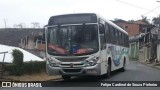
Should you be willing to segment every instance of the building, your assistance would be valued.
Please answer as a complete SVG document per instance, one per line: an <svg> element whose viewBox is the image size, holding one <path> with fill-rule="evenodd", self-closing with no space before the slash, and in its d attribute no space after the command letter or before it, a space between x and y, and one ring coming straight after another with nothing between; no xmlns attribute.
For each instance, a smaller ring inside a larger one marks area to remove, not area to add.
<svg viewBox="0 0 160 90"><path fill-rule="evenodd" d="M134 37L131 41L130 39L129 46L129 58L133 60L137 60L139 57L139 35L137 35L136 37L135 35L135 39Z"/></svg>
<svg viewBox="0 0 160 90"><path fill-rule="evenodd" d="M40 56L38 57L42 57L44 56L45 46L43 39L42 41L42 37L43 29L41 28L3 28L5 29L0 29L0 44L5 45L19 47L24 49L35 55Z"/></svg>
<svg viewBox="0 0 160 90"><path fill-rule="evenodd" d="M127 32L128 32L130 43L130 45L129 50L130 48L129 55L130 59L133 59L138 60L138 59L143 61L149 58L153 57L153 54L150 53L154 51L153 50L152 51L151 46L155 45L155 44L151 44L151 36L149 36L153 34L150 33L151 29L152 27L153 29L153 25L148 25L150 24L145 23L141 20L133 21L129 21L129 22L122 20L119 20L115 21L116 24L122 28ZM153 39L152 42L153 43Z"/></svg>
<svg viewBox="0 0 160 90"><path fill-rule="evenodd" d="M27 35L23 38L21 38L21 42L19 43L19 47L24 49L42 58L44 57L45 53L45 42L43 38L43 33L40 32L40 33L36 35L33 33L31 33Z"/></svg>
<svg viewBox="0 0 160 90"><path fill-rule="evenodd" d="M32 34L37 35L38 35L38 34L43 32L43 29L41 28L3 28L5 29L0 29L0 44L12 46L18 47L19 46L19 42L21 42L21 38L24 38L26 35L34 33Z"/></svg>
<svg viewBox="0 0 160 90"><path fill-rule="evenodd" d="M139 39L139 60L144 61L149 60L147 61L153 62L154 62L154 61L157 57L157 37L158 39L157 35L158 31L157 27L153 27L153 26L149 28L147 28L147 32L145 32L143 36Z"/></svg>
<svg viewBox="0 0 160 90"><path fill-rule="evenodd" d="M147 26L151 26L147 24L141 21L141 20L129 22L122 20L118 20L113 22L122 28L127 32L128 32L128 34L131 38L136 36L137 35L138 35L142 32L147 28L149 27Z"/></svg>

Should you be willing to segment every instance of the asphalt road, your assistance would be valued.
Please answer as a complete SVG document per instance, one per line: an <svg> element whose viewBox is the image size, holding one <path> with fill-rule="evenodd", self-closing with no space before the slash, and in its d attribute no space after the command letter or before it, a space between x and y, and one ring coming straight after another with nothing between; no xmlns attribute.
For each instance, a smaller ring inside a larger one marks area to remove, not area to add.
<svg viewBox="0 0 160 90"><path fill-rule="evenodd" d="M105 76L88 76L78 77L74 77L69 81L73 82L71 81L76 82L84 82L89 81L87 82L93 81L91 82L107 81L160 81L160 69L155 68L151 67L148 66L139 62L135 61L130 61L130 62L126 68L126 71L124 72L122 72L119 70L112 72L112 76L108 79L105 78ZM63 80L61 79L59 80L50 80L52 81L59 82L63 82Z"/></svg>
<svg viewBox="0 0 160 90"><path fill-rule="evenodd" d="M83 84L83 82L95 82L112 81L160 81L160 69L155 68L151 67L148 66L143 64L136 61L130 61L130 62L127 67L125 72L118 71L114 71L109 79L106 79L105 76L88 76L78 77L74 77L68 82L63 81L62 79L54 80L49 80L52 82L48 83L51 85L55 83L61 84L65 86L64 84L66 83L67 84L71 82L73 83L74 81L74 85ZM160 90L160 87L117 87L99 87L47 87L43 88L32 88L30 89L37 90L76 90L82 90L87 89L100 90L109 89L114 90L118 89L119 90L126 90L124 89L130 90L134 90L138 89L145 90ZM12 90L27 90L30 88L12 88ZM7 90L11 90L11 88L2 88L0 89Z"/></svg>

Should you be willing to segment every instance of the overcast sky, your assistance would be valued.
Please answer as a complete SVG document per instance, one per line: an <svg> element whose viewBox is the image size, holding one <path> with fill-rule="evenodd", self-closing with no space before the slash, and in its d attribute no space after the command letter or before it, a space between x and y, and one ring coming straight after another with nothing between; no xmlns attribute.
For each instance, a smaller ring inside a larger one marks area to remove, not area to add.
<svg viewBox="0 0 160 90"><path fill-rule="evenodd" d="M132 20L137 20L141 18L141 15L144 15L151 19L154 17L159 15L160 13L160 1L159 3L154 0L0 0L0 28L4 28L4 20L6 21L7 25L7 27L13 27L14 24L25 23L26 25L26 27L31 27L31 23L34 22L39 22L41 26L46 25L48 20L50 16L62 14L73 13L94 12L99 14L107 19L112 20L115 18L123 19L125 20L129 20L134 19Z"/></svg>

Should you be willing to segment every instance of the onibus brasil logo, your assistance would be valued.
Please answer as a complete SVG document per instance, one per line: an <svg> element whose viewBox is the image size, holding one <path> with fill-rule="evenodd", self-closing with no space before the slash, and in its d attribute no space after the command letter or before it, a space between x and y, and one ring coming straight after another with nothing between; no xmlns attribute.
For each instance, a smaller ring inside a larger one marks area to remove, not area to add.
<svg viewBox="0 0 160 90"><path fill-rule="evenodd" d="M37 83L29 82L2 82L2 87L42 87L41 83Z"/></svg>

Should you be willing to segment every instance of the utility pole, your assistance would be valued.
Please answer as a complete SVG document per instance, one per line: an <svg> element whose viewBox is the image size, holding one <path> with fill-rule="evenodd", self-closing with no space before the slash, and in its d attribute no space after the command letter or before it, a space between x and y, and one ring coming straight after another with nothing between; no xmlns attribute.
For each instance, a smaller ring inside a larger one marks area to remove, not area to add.
<svg viewBox="0 0 160 90"><path fill-rule="evenodd" d="M5 27L6 29L7 25L7 20L5 19L3 19Z"/></svg>

